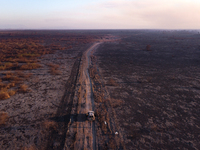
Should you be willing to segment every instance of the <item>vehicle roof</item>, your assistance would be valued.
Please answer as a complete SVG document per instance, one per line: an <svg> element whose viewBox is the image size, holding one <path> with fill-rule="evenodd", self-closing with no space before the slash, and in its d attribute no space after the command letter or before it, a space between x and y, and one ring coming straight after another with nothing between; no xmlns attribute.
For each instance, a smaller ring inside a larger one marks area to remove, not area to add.
<svg viewBox="0 0 200 150"><path fill-rule="evenodd" d="M94 113L94 111L88 111L88 113Z"/></svg>

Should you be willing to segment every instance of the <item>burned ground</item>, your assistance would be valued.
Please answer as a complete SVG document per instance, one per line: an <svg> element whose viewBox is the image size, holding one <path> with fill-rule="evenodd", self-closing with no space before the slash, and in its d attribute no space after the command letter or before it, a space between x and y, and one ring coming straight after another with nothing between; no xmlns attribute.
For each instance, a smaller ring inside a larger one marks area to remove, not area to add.
<svg viewBox="0 0 200 150"><path fill-rule="evenodd" d="M124 141L127 149L199 149L200 120L199 114L200 100L200 51L199 47L200 41L200 37L195 32L181 31L146 31L129 31L126 35L121 34L122 40L119 42L112 42L101 45L94 55L97 57L100 74L111 97L114 109L117 115L117 120L123 132ZM115 81L116 85L107 84L111 79Z"/></svg>
<svg viewBox="0 0 200 150"><path fill-rule="evenodd" d="M42 149L52 149L56 147L62 150L63 142L65 139L65 132L66 128L63 124L65 125L69 119L67 110L71 108L69 94L69 92L73 93L72 88L73 90L74 83L73 79L75 78L77 73L75 73L78 68L77 62L80 58L79 54L80 54L95 40L95 36L91 36L88 34L71 33L70 31L66 32L56 31L7 31L9 32L3 31L0 34L0 48L1 60L0 67L1 65L0 78L0 93L10 92L8 96L5 96L0 99L0 149L25 149L29 148ZM40 67L34 68L30 65L30 60L36 62ZM7 67L7 63L16 64L17 67ZM19 79L19 81L12 85L12 79ZM11 90L15 91L15 94L10 93ZM37 56L32 57L32 54L37 54ZM20 69L22 65L26 65L21 69Z"/></svg>
<svg viewBox="0 0 200 150"><path fill-rule="evenodd" d="M200 149L199 141L200 127L199 107L200 103L200 35L192 31L166 31L138 30L86 31L0 31L0 52L1 56L0 69L0 86L1 90L0 105L0 149L62 149L66 145L73 149L76 142L76 135L68 136L70 117L75 118L73 122L84 122L85 118L84 114L73 113L78 105L76 92L80 85L76 80L81 74L79 67L81 55L90 45L100 39L105 43L101 44L98 49L94 50L91 57L92 60L89 71L92 82L95 106L94 110L97 116L95 123L96 148L105 149ZM113 40L103 40L103 35L113 35ZM79 117L79 121L75 119Z"/></svg>

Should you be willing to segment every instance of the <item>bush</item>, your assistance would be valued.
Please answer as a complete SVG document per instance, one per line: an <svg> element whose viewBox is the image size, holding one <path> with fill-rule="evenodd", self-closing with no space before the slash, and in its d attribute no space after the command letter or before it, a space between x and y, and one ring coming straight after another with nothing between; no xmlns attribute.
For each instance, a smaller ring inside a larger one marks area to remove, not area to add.
<svg viewBox="0 0 200 150"><path fill-rule="evenodd" d="M4 100L10 98L10 96L8 92L6 91L1 90L0 93L0 100Z"/></svg>
<svg viewBox="0 0 200 150"><path fill-rule="evenodd" d="M4 112L0 112L0 125L1 125L5 124L8 119L8 113Z"/></svg>
<svg viewBox="0 0 200 150"><path fill-rule="evenodd" d="M27 92L27 90L28 86L24 84L22 84L21 86L20 84L19 91L22 92Z"/></svg>
<svg viewBox="0 0 200 150"><path fill-rule="evenodd" d="M43 125L45 129L50 130L48 129L52 129L56 130L57 128L57 123L54 121L48 121L48 120L44 122Z"/></svg>
<svg viewBox="0 0 200 150"><path fill-rule="evenodd" d="M59 65L55 64L52 64L52 63L48 65L50 67L50 71L49 71L52 75L56 75L61 74L60 70L57 69L59 69Z"/></svg>
<svg viewBox="0 0 200 150"><path fill-rule="evenodd" d="M21 150L38 150L36 147L31 145L32 146L26 147L25 147Z"/></svg>
<svg viewBox="0 0 200 150"><path fill-rule="evenodd" d="M113 79L112 78L108 80L107 85L114 86L118 86L117 82Z"/></svg>
<svg viewBox="0 0 200 150"><path fill-rule="evenodd" d="M11 90L9 91L8 92L9 96L12 96L16 94L16 91L12 90Z"/></svg>
<svg viewBox="0 0 200 150"><path fill-rule="evenodd" d="M151 46L152 45L147 45L146 48L147 51L151 51L151 48L150 50Z"/></svg>
<svg viewBox="0 0 200 150"><path fill-rule="evenodd" d="M40 67L41 67L41 65L36 63L27 63L29 64L25 64L20 67L20 70L29 70L36 69Z"/></svg>

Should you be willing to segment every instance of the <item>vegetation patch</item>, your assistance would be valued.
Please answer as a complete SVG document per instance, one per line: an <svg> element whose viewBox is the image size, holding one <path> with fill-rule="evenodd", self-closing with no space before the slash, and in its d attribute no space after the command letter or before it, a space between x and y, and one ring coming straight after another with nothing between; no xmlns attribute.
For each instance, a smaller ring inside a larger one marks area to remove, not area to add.
<svg viewBox="0 0 200 150"><path fill-rule="evenodd" d="M116 82L117 81L112 78L110 78L107 83L107 85L112 86L118 86L118 83Z"/></svg>
<svg viewBox="0 0 200 150"><path fill-rule="evenodd" d="M2 125L6 124L7 119L8 121L8 117L9 117L7 112L0 112L0 125Z"/></svg>
<svg viewBox="0 0 200 150"><path fill-rule="evenodd" d="M53 75L57 75L61 74L61 71L59 69L59 65L58 64L54 64L52 63L47 66L51 67L49 68L49 72Z"/></svg>

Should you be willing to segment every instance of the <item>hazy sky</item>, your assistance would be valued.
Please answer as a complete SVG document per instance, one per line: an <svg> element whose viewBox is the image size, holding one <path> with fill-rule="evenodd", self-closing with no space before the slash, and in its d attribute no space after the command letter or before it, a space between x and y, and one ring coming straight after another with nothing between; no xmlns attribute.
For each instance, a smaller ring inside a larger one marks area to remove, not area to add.
<svg viewBox="0 0 200 150"><path fill-rule="evenodd" d="M200 29L200 0L0 0L0 29Z"/></svg>

